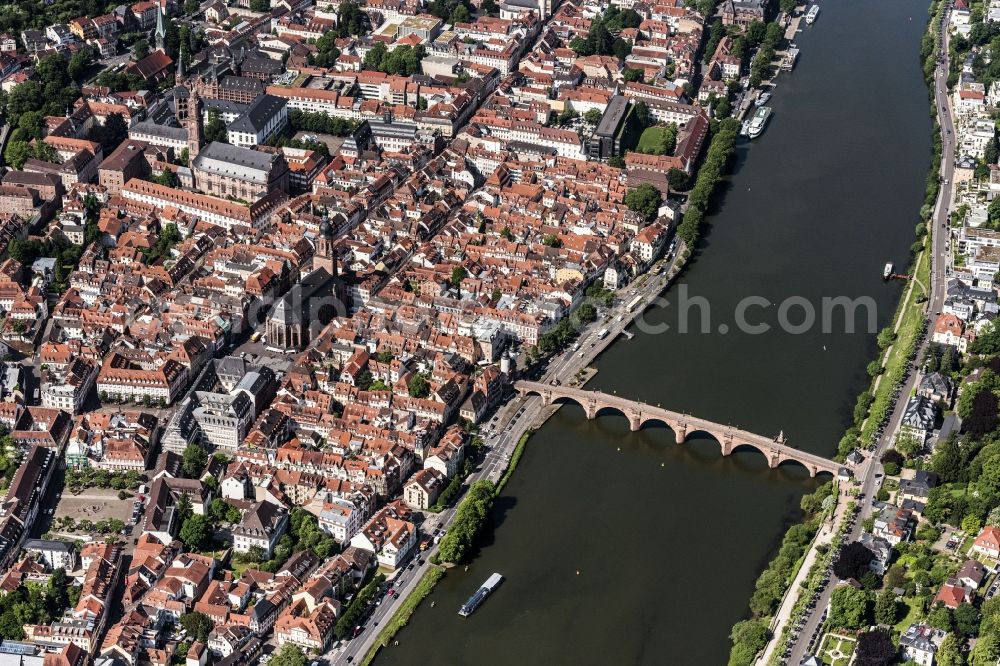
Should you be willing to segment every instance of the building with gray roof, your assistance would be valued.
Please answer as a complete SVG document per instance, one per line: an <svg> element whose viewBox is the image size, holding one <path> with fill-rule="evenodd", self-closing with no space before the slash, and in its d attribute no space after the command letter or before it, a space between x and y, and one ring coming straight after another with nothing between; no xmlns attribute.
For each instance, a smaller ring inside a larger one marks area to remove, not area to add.
<svg viewBox="0 0 1000 666"><path fill-rule="evenodd" d="M224 198L236 198L251 202L274 190L288 191L289 170L283 154L278 151L268 152L213 141L202 149L191 165L195 188L212 195Z"/></svg>
<svg viewBox="0 0 1000 666"><path fill-rule="evenodd" d="M187 147L187 130L183 128L164 124L160 124L150 121L141 121L134 124L129 130L129 138L165 148L173 148L178 154Z"/></svg>
<svg viewBox="0 0 1000 666"><path fill-rule="evenodd" d="M266 140L282 129L287 123L287 99L266 94L258 97L246 107L245 111L228 124L227 129L228 140L232 145L249 147L264 144Z"/></svg>

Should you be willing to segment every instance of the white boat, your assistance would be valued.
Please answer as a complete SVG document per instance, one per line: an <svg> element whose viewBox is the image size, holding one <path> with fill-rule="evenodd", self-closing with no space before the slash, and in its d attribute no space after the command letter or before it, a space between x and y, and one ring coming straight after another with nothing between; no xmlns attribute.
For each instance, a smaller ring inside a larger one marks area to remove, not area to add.
<svg viewBox="0 0 1000 666"><path fill-rule="evenodd" d="M799 49L793 46L790 46L783 56L780 66L781 71L792 71L799 55Z"/></svg>
<svg viewBox="0 0 1000 666"><path fill-rule="evenodd" d="M756 138L762 134L773 111L767 106L760 106L749 123L747 130L748 137L752 139Z"/></svg>
<svg viewBox="0 0 1000 666"><path fill-rule="evenodd" d="M883 279L887 279L891 276L893 269L893 264L890 262L885 264L883 275Z"/></svg>
<svg viewBox="0 0 1000 666"><path fill-rule="evenodd" d="M766 104L770 99L772 95L768 92L763 92L754 102L755 106L760 107Z"/></svg>
<svg viewBox="0 0 1000 666"><path fill-rule="evenodd" d="M467 617L473 613L479 606L503 580L503 576L498 573L493 573L467 601L459 610L459 616Z"/></svg>
<svg viewBox="0 0 1000 666"><path fill-rule="evenodd" d="M805 20L808 25L812 25L816 20L818 16L820 10L819 5L813 5L810 9L806 15Z"/></svg>

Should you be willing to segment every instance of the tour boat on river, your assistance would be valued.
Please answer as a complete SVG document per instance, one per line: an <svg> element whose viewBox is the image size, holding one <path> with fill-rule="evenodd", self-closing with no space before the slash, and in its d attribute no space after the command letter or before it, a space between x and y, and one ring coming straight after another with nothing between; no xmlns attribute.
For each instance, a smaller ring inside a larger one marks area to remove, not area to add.
<svg viewBox="0 0 1000 666"><path fill-rule="evenodd" d="M503 580L503 576L498 573L493 573L482 585L462 606L459 611L459 615L466 617L472 614L481 604Z"/></svg>
<svg viewBox="0 0 1000 666"><path fill-rule="evenodd" d="M747 136L752 139L756 138L762 134L769 119L772 113L772 109L766 106L761 106L756 111L747 128Z"/></svg>

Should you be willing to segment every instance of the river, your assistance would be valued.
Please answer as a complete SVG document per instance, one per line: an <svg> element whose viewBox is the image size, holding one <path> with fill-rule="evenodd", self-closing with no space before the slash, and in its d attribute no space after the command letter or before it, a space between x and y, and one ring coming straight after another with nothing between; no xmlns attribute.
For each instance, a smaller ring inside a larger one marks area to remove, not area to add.
<svg viewBox="0 0 1000 666"><path fill-rule="evenodd" d="M918 53L927 7L902 0L841 0L824 4L818 21L795 40L803 51L794 73L779 76L770 125L761 139L739 146L735 168L693 264L665 298L677 302L680 285L711 303L711 334L679 333L677 305L653 309L644 316L648 324L670 323L670 331L619 340L597 361L598 374L590 386L770 435L783 431L793 446L832 456L866 380L864 367L875 354L874 332L846 333L841 319L830 333L734 333L733 314L740 299L760 295L775 303L796 295L819 307L822 297L869 297L876 306L878 329L889 322L904 283L880 280L886 260L905 267L930 163L930 118ZM799 499L817 484L794 464L770 471L758 453L744 450L722 459L714 440L697 437L678 447L670 430L654 427L630 434L625 418L612 414L587 422L578 406L565 406L537 432L493 512L494 529L467 572L453 568L435 590L397 637L400 646L382 650L378 664L725 664L730 626L744 616L755 578L774 553L785 527L800 518ZM459 618L457 608L493 570L507 579L471 618ZM750 309L747 319L774 322L778 307Z"/></svg>

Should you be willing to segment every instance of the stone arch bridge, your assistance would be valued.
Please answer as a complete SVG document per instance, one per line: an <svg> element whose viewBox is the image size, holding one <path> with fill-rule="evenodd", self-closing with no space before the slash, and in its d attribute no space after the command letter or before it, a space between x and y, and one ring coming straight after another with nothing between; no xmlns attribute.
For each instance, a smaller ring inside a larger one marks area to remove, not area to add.
<svg viewBox="0 0 1000 666"><path fill-rule="evenodd" d="M738 446L748 446L757 450L765 456L770 467L774 468L787 461L792 461L804 466L813 477L820 473L827 473L836 476L841 467L852 468L850 464L837 462L827 458L796 449L786 444L783 434L773 437L767 437L729 426L602 392L518 380L513 386L523 398L534 393L541 398L543 405L548 406L559 400L573 401L583 408L588 419L595 419L602 410L614 410L624 415L629 421L631 430L637 431L647 422L660 421L674 431L677 443L682 443L694 432L701 431L710 435L719 442L723 456L729 456Z"/></svg>

